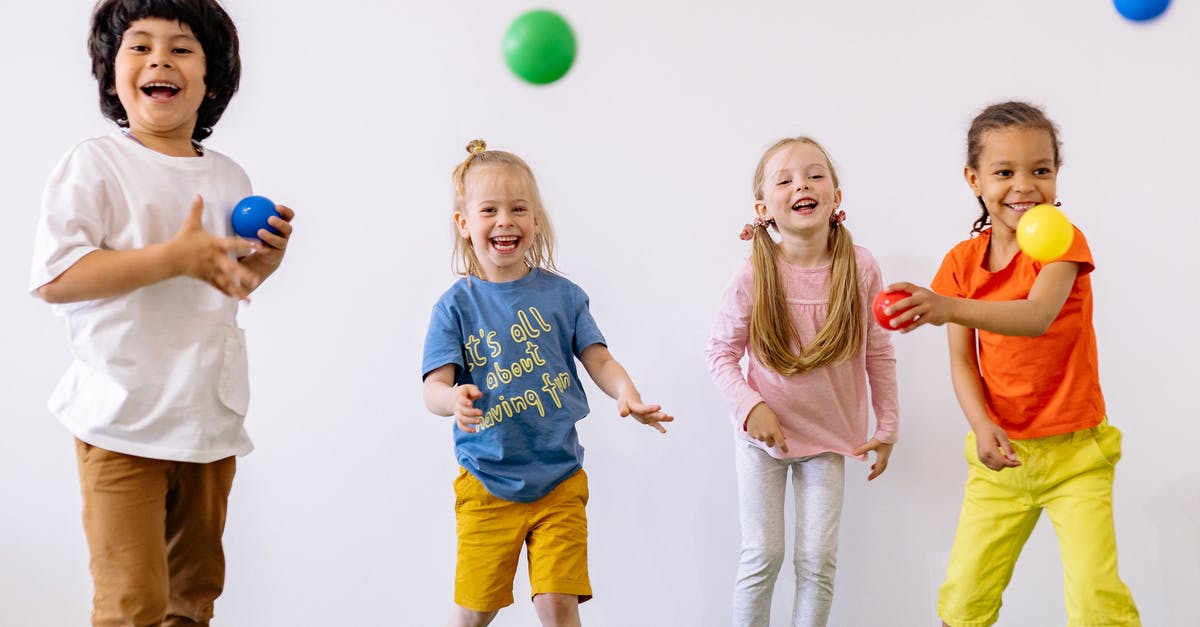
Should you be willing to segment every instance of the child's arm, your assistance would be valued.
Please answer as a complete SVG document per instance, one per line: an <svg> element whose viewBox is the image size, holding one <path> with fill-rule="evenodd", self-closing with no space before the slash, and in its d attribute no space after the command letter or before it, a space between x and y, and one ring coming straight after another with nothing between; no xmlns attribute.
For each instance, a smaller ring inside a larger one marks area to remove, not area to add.
<svg viewBox="0 0 1200 627"><path fill-rule="evenodd" d="M456 364L447 364L430 372L424 380L423 399L430 412L442 416L454 416L460 429L470 434L477 431L476 425L481 422L482 410L474 407L473 401L482 397L481 391L474 385L470 384L455 386L454 381Z"/></svg>
<svg viewBox="0 0 1200 627"><path fill-rule="evenodd" d="M267 222L280 233L275 234L266 229L261 229L257 235L260 240L264 245L256 247L255 251L249 255L241 258L238 262L257 277L256 287L266 280L279 266L282 262L293 227L289 224L294 217L294 211L284 205L275 205L282 217L271 216Z"/></svg>
<svg viewBox="0 0 1200 627"><path fill-rule="evenodd" d="M631 415L640 422L656 429L662 433L667 432L661 423L673 421L673 417L661 411L661 405L649 405L642 402L640 395L624 368L612 356L607 347L602 344L593 344L584 349L580 356L580 360L592 379L602 391L617 400L619 413L622 417Z"/></svg>
<svg viewBox="0 0 1200 627"><path fill-rule="evenodd" d="M177 276L189 276L208 283L225 294L244 300L257 285L258 278L231 258L229 254L250 254L254 244L238 238L216 237L206 231L201 222L203 200L198 194L187 219L178 232L169 241L133 250L96 250L86 255L53 280L37 289L37 294L49 303L69 303L117 296Z"/></svg>
<svg viewBox="0 0 1200 627"><path fill-rule="evenodd" d="M996 471L1021 465L1004 430L990 419L985 408L982 379L980 374L976 349L976 333L973 328L952 324L948 328L952 381L959 404L976 436L978 457L985 466Z"/></svg>
<svg viewBox="0 0 1200 627"><path fill-rule="evenodd" d="M1000 301L988 301L942 296L922 287L908 283L897 283L887 286L886 291L906 291L913 295L893 304L886 309L887 315L903 310L892 322L897 327L910 319L914 323L900 331L907 333L926 323L940 326L947 322L1004 335L1036 337L1044 334L1061 310L1077 277L1080 264L1075 262L1055 262L1045 265L1037 276L1027 298L1022 300Z"/></svg>

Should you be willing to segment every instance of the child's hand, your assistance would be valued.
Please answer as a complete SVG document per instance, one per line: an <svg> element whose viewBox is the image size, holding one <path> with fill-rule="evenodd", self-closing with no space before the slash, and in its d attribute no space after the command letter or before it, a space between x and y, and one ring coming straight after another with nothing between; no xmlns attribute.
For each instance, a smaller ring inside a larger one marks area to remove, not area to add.
<svg viewBox="0 0 1200 627"><path fill-rule="evenodd" d="M752 439L763 442L767 446L771 448L778 446L783 453L789 453L786 441L779 425L778 418L770 408L764 403L759 403L753 407L748 416L745 424L747 433Z"/></svg>
<svg viewBox="0 0 1200 627"><path fill-rule="evenodd" d="M640 423L653 427L661 433L666 433L665 429L660 423L673 421L674 417L661 411L661 405L649 405L644 403L638 398L620 398L617 403L620 417L632 416Z"/></svg>
<svg viewBox="0 0 1200 627"><path fill-rule="evenodd" d="M865 455L869 451L875 450L876 454L876 461L871 467L871 472L868 477L868 481L872 480L884 473L888 465L888 462L894 445L890 443L885 443L873 437L869 442L855 449L853 453L857 456Z"/></svg>
<svg viewBox="0 0 1200 627"><path fill-rule="evenodd" d="M294 211L282 204L277 204L276 208L282 217L271 216L267 222L280 233L275 234L266 229L260 229L257 235L262 244L256 247L251 254L242 258L240 262L256 274L260 282L272 274L282 262L293 228L290 223L294 216Z"/></svg>
<svg viewBox="0 0 1200 627"><path fill-rule="evenodd" d="M453 415L460 429L468 434L477 432L477 425L481 422L482 410L474 407L473 401L482 397L481 391L474 384L465 384L453 388Z"/></svg>
<svg viewBox="0 0 1200 627"><path fill-rule="evenodd" d="M991 470L1000 471L1009 467L1016 467L1022 465L1019 460L1005 431L999 425L989 422L987 424L975 429L978 459Z"/></svg>
<svg viewBox="0 0 1200 627"><path fill-rule="evenodd" d="M205 282L227 295L248 301L248 295L259 283L258 277L229 256L250 254L254 248L252 243L238 238L214 236L204 229L201 218L203 211L203 198L198 194L182 227L166 244L168 257L178 275L190 276Z"/></svg>
<svg viewBox="0 0 1200 627"><path fill-rule="evenodd" d="M908 333L924 324L942 325L950 321L952 300L937 294L926 288L905 282L888 285L883 291L902 291L910 293L909 297L899 300L887 307L884 311L888 316L901 311L892 321L893 327L900 327L907 321L912 320L912 324L898 330L902 333Z"/></svg>

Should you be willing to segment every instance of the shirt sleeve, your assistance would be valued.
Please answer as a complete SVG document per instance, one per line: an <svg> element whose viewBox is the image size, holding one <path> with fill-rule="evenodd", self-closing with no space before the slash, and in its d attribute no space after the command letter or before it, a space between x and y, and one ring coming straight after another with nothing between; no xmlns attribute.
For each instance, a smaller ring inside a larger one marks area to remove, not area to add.
<svg viewBox="0 0 1200 627"><path fill-rule="evenodd" d="M861 260L864 267L859 273L863 284L860 288L864 295L863 303L866 310L866 333L865 362L872 405L876 419L875 439L887 443L898 442L899 428L898 389L894 348L891 342L891 333L876 323L870 312L870 296L882 290L883 284L881 271L875 259L868 254Z"/></svg>
<svg viewBox="0 0 1200 627"><path fill-rule="evenodd" d="M748 382L739 363L745 354L749 335L749 323L751 310L752 271L747 261L739 271L725 291L706 351L707 360L710 373L720 393L732 410L731 418L737 432L744 431L745 422L751 409L764 399Z"/></svg>
<svg viewBox="0 0 1200 627"><path fill-rule="evenodd" d="M1065 261L1078 263L1079 267L1077 276L1082 276L1090 273L1095 269L1094 262L1090 248L1084 235L1077 227L1073 227L1074 233L1071 245L1063 255L1054 261ZM1035 266L1038 271L1047 264L1035 261Z"/></svg>
<svg viewBox="0 0 1200 627"><path fill-rule="evenodd" d="M424 345L422 371L422 380L435 370L448 364L454 364L456 368L456 380L462 376L465 366L463 351L463 341L460 326L443 303L439 302L434 306Z"/></svg>
<svg viewBox="0 0 1200 627"><path fill-rule="evenodd" d="M29 285L30 294L36 296L37 289L55 279L89 253L105 247L107 220L105 213L108 191L102 164L81 146L70 152L55 168L48 180L43 193L41 211L36 228Z"/></svg>
<svg viewBox="0 0 1200 627"><path fill-rule="evenodd" d="M960 298L967 296L962 286L963 282L959 274L958 263L958 249L957 247L946 254L930 285L931 290L941 295Z"/></svg>
<svg viewBox="0 0 1200 627"><path fill-rule="evenodd" d="M590 311L590 299L584 290L578 286L574 286L575 318L574 336L572 348L575 357L581 356L585 349L594 344L602 344L607 345L606 341Z"/></svg>

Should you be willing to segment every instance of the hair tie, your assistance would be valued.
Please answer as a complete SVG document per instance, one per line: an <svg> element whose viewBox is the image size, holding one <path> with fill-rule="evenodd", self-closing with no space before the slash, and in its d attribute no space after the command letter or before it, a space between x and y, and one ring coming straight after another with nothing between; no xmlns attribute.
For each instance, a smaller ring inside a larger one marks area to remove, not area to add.
<svg viewBox="0 0 1200 627"><path fill-rule="evenodd" d="M845 210L841 210L835 212L831 214L830 219L830 224L834 226L841 225L845 221L846 215Z"/></svg>
<svg viewBox="0 0 1200 627"><path fill-rule="evenodd" d="M741 240L749 240L753 238L755 229L760 228L765 228L769 225L775 223L772 218L760 216L756 216L754 220L750 224L746 224L742 230L739 236Z"/></svg>
<svg viewBox="0 0 1200 627"><path fill-rule="evenodd" d="M468 143L466 147L467 152L473 155L483 153L487 148L486 142L481 139L475 139Z"/></svg>

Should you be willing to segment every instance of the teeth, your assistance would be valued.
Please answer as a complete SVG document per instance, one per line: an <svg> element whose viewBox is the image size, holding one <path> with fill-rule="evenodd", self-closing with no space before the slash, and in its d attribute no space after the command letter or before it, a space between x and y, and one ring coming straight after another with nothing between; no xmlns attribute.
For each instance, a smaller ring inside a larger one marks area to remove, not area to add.
<svg viewBox="0 0 1200 627"><path fill-rule="evenodd" d="M180 88L173 84L165 82L152 82L144 85L141 89L145 89L157 87L162 87L177 90Z"/></svg>

